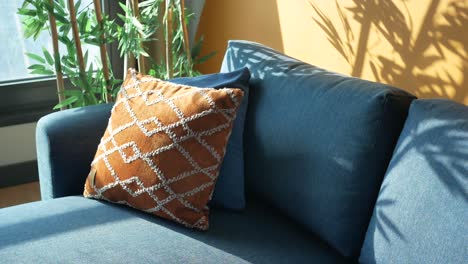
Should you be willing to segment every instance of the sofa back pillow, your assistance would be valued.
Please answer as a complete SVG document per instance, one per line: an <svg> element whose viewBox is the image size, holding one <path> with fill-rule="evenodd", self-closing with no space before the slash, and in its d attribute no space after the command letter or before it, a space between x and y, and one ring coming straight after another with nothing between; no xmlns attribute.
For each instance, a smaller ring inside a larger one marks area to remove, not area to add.
<svg viewBox="0 0 468 264"><path fill-rule="evenodd" d="M138 74L133 70L129 70L112 110L107 127L97 149L95 157L91 164L91 170L85 182L84 197L99 199L126 205L187 226L204 230L209 228L209 208L207 204L211 200L234 120L244 92L236 88L215 89L211 88L198 88L161 81L150 76Z"/></svg>
<svg viewBox="0 0 468 264"><path fill-rule="evenodd" d="M385 176L361 253L360 262L367 263L466 263L468 256L467 239L468 221L468 107L457 103L445 100L416 100L411 106L408 118Z"/></svg>
<svg viewBox="0 0 468 264"><path fill-rule="evenodd" d="M408 93L386 85L362 80L327 71L289 57L260 44L243 41L230 41L223 63L221 73L247 67L251 73L249 104L245 128L246 168L246 179L248 188L314 232L345 256L358 257L382 180L393 150L406 117L409 104L415 98Z"/></svg>
<svg viewBox="0 0 468 264"><path fill-rule="evenodd" d="M234 120L232 133L229 139L225 155L210 205L235 210L239 210L244 209L245 205L244 176L244 141L243 137L244 133L244 125L246 113L247 112L250 74L247 68L242 69L230 72L209 74L195 77L182 77L169 80L169 82L197 87L226 88L226 87L243 89L244 96L240 105L237 111L236 119Z"/></svg>

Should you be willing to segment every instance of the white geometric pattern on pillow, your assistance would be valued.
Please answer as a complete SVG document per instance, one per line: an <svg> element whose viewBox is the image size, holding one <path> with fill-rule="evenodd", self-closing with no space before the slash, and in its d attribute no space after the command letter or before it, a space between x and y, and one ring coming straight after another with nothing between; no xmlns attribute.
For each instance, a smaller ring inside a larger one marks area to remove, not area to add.
<svg viewBox="0 0 468 264"><path fill-rule="evenodd" d="M190 223L178 217L165 207L175 200L194 212L201 213L201 209L191 203L188 198L210 187L214 186L225 151L225 144L220 153L204 139L223 130L229 129L225 141L227 142L239 102L231 89L216 89L228 94L233 103L234 107L226 109L218 108L208 92L212 88L197 88L173 97L165 97L159 89L149 90L142 90L139 85L150 82L164 82L158 79L147 77L138 79L134 70L130 72L133 82L121 88L119 97L112 110L113 114L118 107L123 106L130 118L129 122L114 127L111 116L106 133L100 143L92 165L103 162L113 178L111 182L99 188L94 185L94 177L91 181L94 193L90 193L85 190L85 196L92 198L101 199L134 207L131 203L125 200L109 200L104 193L116 187L120 187L133 197L137 197L143 194L148 194L154 201L154 206L143 210L150 213L162 211L175 221L189 227L195 227L206 229L207 220L204 214L196 222ZM153 185L147 186L141 180L138 175L125 179L121 179L109 160L109 156L118 152L124 163L129 164L138 160L142 161L150 167L157 179ZM142 151L143 147L137 145L135 141L117 142L116 135L135 126L146 136L150 138L162 132L169 136L171 142L148 151ZM166 177L165 174L151 158L169 150L177 150L191 166L191 170L185 171L174 177ZM179 119L169 124L164 124L156 115L141 120L132 108L132 102L137 98L142 99L147 106L165 103L172 109ZM186 117L183 110L176 106L175 102L187 96L192 96L198 93L205 99L209 107L198 113ZM201 166L181 144L191 139L195 140L209 152L214 160L211 166ZM176 192L171 186L179 181L200 173L206 175L210 180L204 182L188 191L181 193ZM188 125L191 121L205 117L211 115L221 115L226 121L213 127L199 131L195 131ZM154 192L159 190L163 190L167 193L167 197L158 197ZM182 135L177 135L173 130L182 127L184 132ZM214 189L213 187L210 193L210 200ZM148 130L147 125L155 126ZM137 189L130 187L136 185ZM130 149L131 154L127 154Z"/></svg>

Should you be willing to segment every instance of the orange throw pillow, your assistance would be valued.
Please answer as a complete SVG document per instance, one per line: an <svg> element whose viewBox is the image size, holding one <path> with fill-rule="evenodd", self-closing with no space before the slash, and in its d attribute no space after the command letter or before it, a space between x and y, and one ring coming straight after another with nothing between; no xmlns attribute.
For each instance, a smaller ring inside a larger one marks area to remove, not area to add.
<svg viewBox="0 0 468 264"><path fill-rule="evenodd" d="M201 89L183 85L178 85L138 74L133 70L129 70L127 77L122 86L112 111L107 128L102 138L91 166L91 171L86 180L83 196L127 205L182 224L188 227L206 230L209 225L208 217L209 211L207 204L211 198L225 151L237 110L243 96L242 90L229 88L221 89L205 88Z"/></svg>

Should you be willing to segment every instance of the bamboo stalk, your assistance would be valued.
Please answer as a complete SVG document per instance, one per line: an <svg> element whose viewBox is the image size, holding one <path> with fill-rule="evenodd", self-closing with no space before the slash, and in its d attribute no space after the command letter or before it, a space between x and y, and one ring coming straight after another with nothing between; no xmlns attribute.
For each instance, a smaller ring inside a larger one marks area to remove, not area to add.
<svg viewBox="0 0 468 264"><path fill-rule="evenodd" d="M129 54L124 56L124 77L123 75L124 81L127 77L127 72L129 68L135 68L135 60L132 54Z"/></svg>
<svg viewBox="0 0 468 264"><path fill-rule="evenodd" d="M138 59L138 69L140 73L145 74L146 74L146 72L145 59L143 55L140 55ZM140 19L139 8L138 4L138 0L132 0L132 8L134 17L138 20ZM140 47L143 48L143 44L144 43L140 42ZM140 38L142 37L140 34Z"/></svg>
<svg viewBox="0 0 468 264"><path fill-rule="evenodd" d="M129 68L135 68L135 59L132 53L130 53L124 56L124 81L127 77L127 72ZM131 9L131 1L133 0L126 0L126 7Z"/></svg>
<svg viewBox="0 0 468 264"><path fill-rule="evenodd" d="M188 67L188 68L192 66L192 58L191 54L190 47L188 32L187 26L185 22L185 1L183 0L179 0L180 10L180 14L179 18L181 27L182 25L183 35L184 47L187 59Z"/></svg>
<svg viewBox="0 0 468 264"><path fill-rule="evenodd" d="M49 4L53 7L51 11L49 11L49 20L52 38L53 48L54 59L54 63L56 75L57 91L58 95L59 103L61 103L65 100L64 89L63 73L62 73L60 57L58 41L58 37L56 24L56 20L54 14L53 15L54 4L53 0L49 0ZM59 108L64 111L67 107L63 106Z"/></svg>
<svg viewBox="0 0 468 264"><path fill-rule="evenodd" d="M165 29L166 33L166 66L168 77L169 79L173 78L172 59L172 23L173 11L171 5L171 0L167 0L165 1L166 5L166 25Z"/></svg>
<svg viewBox="0 0 468 264"><path fill-rule="evenodd" d="M83 85L86 85L87 82L86 77L85 68L81 43L79 36L79 34L76 17L74 2L73 0L68 0L68 6L70 14L70 18L71 22L73 37L75 43L77 55L77 59L79 64L79 75L83 82Z"/></svg>
<svg viewBox="0 0 468 264"><path fill-rule="evenodd" d="M100 40L100 55L102 63L104 79L105 79L107 94L106 92L105 102L108 103L112 101L111 91L110 76L110 71L108 66L107 55L107 51L105 41L105 37L103 21L100 0L94 0L94 4L96 15L97 21L101 31Z"/></svg>

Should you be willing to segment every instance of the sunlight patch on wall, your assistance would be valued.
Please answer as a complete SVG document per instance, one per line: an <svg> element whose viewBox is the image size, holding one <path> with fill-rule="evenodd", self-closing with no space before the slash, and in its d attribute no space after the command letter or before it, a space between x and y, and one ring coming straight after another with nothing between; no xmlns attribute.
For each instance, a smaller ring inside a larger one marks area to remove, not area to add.
<svg viewBox="0 0 468 264"><path fill-rule="evenodd" d="M372 1L364 0L336 1L334 13L322 9L322 1L311 1L311 9L316 26L320 29L321 35L327 38L330 46L348 63L351 69L347 73L354 76L390 84L403 88L422 98L450 98L468 105L468 87L466 83L468 62L468 55L466 49L468 45L467 33L468 23L468 2L461 0L406 1L400 0L396 1L380 0Z"/></svg>
<svg viewBox="0 0 468 264"><path fill-rule="evenodd" d="M464 0L340 0L336 1L324 0L240 0L236 1L207 1L201 19L198 35L205 35L204 53L218 51L216 57L198 68L205 73L214 72L219 69L228 39L242 39L260 42L283 52L288 55L326 69L366 79L390 84L407 90L422 98L450 98L468 105L468 1Z"/></svg>

